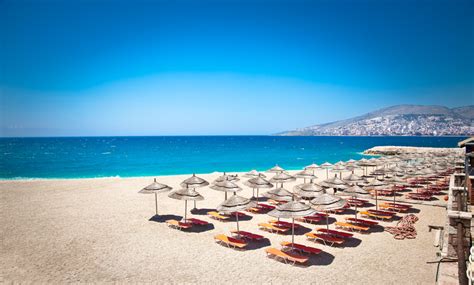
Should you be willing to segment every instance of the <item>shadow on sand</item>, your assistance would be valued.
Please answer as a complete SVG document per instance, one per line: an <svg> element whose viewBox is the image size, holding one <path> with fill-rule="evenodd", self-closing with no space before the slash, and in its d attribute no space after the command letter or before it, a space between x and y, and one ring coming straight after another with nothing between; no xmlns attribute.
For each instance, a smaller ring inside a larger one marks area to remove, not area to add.
<svg viewBox="0 0 474 285"><path fill-rule="evenodd" d="M161 223L163 223L167 221L168 220L175 220L180 221L182 220L182 216L172 215L154 215L148 220L151 221Z"/></svg>

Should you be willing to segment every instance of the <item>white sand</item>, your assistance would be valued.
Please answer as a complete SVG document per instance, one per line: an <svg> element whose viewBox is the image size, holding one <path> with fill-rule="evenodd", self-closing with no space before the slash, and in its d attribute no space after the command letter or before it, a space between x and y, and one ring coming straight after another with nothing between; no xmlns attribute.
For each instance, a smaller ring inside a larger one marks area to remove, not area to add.
<svg viewBox="0 0 474 285"><path fill-rule="evenodd" d="M295 267L267 258L264 251L266 244L244 251L236 251L214 243L213 236L219 233L227 233L236 226L234 222L224 223L212 220L203 215L194 216L214 223L215 229L198 233L188 233L169 228L163 223L148 220L154 215L154 195L137 194L138 190L152 182L152 177L123 179L118 178L96 179L17 181L0 181L0 202L2 251L0 255L0 280L6 281L55 282L111 282L224 283L291 283L340 284L357 283L368 284L395 283L399 284L434 283L436 266L425 262L435 260L436 248L432 245L434 237L428 230L428 224L443 225L445 212L444 208L418 205L420 220L416 225L418 236L415 240L396 240L388 233L354 234L359 243L345 248L334 248L307 241L301 233L296 236L296 242L314 246L324 250L324 254L312 259L309 267ZM241 229L261 234L269 238L272 246L279 247L279 241L290 240L292 236L280 236L257 230L257 223L271 219L267 214L253 215L253 220L240 222ZM159 196L159 212L163 215L183 215L184 202L169 199L166 193ZM223 201L224 193L206 188L200 190L207 200L198 203L198 208L215 208L217 204ZM189 175L160 177L159 181L176 188ZM240 195L250 197L253 191L245 186ZM218 174L200 175L209 181L217 178ZM310 230L320 226L305 224ZM285 188L292 189L294 182ZM344 215L338 215L337 219L342 220ZM319 177L326 176L321 171Z"/></svg>

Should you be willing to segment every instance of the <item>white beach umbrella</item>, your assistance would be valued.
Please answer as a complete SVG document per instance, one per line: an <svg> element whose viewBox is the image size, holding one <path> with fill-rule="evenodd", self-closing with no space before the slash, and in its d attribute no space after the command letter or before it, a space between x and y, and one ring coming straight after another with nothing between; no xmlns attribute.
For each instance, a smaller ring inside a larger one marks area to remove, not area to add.
<svg viewBox="0 0 474 285"><path fill-rule="evenodd" d="M209 184L210 183L194 174L189 178L185 179L180 185L185 188L189 188L193 189L208 186ZM194 208L196 208L196 200L194 200Z"/></svg>
<svg viewBox="0 0 474 285"><path fill-rule="evenodd" d="M228 180L224 180L224 181L215 182L210 188L214 190L219 191L225 192L225 200L227 200L227 193L229 192L233 192L234 194L237 192L242 191L242 188L233 182L232 182Z"/></svg>

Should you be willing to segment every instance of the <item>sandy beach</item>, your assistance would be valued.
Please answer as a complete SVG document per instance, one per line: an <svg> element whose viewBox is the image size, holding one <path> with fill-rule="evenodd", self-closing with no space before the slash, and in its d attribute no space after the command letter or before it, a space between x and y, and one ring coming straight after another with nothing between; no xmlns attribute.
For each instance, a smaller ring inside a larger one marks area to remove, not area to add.
<svg viewBox="0 0 474 285"><path fill-rule="evenodd" d="M420 219L416 226L418 233L417 239L399 241L380 229L370 234L355 234L353 241L343 248L335 248L307 241L302 233L323 225L304 224L308 229L296 233L296 242L314 246L323 250L322 254L311 259L308 267L295 267L267 258L263 249L270 244L278 248L281 241L291 239L291 236L283 236L259 231L256 224L270 219L267 214L251 215L251 220L241 222L241 229L265 235L270 241L252 244L249 250L236 251L217 244L212 240L215 234L226 233L235 228L235 222L219 222L208 218L204 213L224 200L224 193L207 188L199 189L205 200L198 203L198 211L190 215L213 223L213 229L201 232L184 232L169 228L163 221L183 214L185 202L169 199L166 193L159 196L159 212L162 217L154 217L154 196L136 193L153 181L151 177L125 178L15 181L0 181L0 194L2 253L0 259L0 277L5 282L118 282L213 283L292 283L373 284L388 283L409 284L434 282L436 266L425 262L435 260L436 249L433 245L433 234L429 232L427 225L443 223L445 208L416 204ZM159 181L176 188L188 175L158 177ZM221 174L199 175L210 182ZM245 186L240 195L250 197L253 191ZM345 215L337 215L337 220L342 220ZM321 170L317 176L326 177ZM285 187L290 190L295 182ZM392 222L381 225L396 224Z"/></svg>

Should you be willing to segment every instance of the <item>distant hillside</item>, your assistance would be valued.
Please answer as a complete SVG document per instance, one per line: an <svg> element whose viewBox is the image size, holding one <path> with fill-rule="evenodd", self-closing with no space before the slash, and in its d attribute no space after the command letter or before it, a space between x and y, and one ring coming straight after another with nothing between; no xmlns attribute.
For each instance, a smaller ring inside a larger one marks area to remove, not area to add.
<svg viewBox="0 0 474 285"><path fill-rule="evenodd" d="M364 115L348 119L324 124L316 125L276 134L286 136L309 136L316 135L339 136L394 135L421 135L432 136L455 135L474 135L474 105L455 108L449 108L442 106L406 105L397 105L371 112Z"/></svg>

